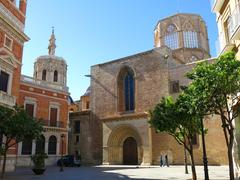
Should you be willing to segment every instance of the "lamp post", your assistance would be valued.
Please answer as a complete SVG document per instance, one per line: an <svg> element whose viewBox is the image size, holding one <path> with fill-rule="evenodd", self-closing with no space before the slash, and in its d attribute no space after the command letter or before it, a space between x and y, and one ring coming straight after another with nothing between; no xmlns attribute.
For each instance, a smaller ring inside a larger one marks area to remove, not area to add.
<svg viewBox="0 0 240 180"><path fill-rule="evenodd" d="M64 171L63 170L63 141L65 136L64 135L63 133L61 136L61 161L60 172Z"/></svg>

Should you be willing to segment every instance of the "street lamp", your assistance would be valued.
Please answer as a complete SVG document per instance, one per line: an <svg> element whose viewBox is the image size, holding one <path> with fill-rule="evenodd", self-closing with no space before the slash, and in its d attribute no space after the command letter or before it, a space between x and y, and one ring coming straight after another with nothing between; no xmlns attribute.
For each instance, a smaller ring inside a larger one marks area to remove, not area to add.
<svg viewBox="0 0 240 180"><path fill-rule="evenodd" d="M63 141L65 136L64 135L63 133L61 136L61 161L60 172L64 171L63 170Z"/></svg>

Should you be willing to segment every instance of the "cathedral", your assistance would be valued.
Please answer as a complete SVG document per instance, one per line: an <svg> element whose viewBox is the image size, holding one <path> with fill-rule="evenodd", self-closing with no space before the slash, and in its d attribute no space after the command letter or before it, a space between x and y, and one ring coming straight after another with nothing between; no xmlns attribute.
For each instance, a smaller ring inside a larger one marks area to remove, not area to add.
<svg viewBox="0 0 240 180"><path fill-rule="evenodd" d="M186 86L191 82L185 77L185 73L189 71L199 62L203 60L211 61L209 50L208 35L206 25L204 21L199 15L181 13L166 18L159 21L156 26L154 32L154 49L118 59L91 66L90 82L90 113L89 118L92 126L86 126L85 120L81 119L84 116L79 113L78 118L82 124L81 125L82 132L89 131L88 136L79 140L83 144L89 144L87 152L85 147L80 147L82 157L88 156L100 163L110 165L114 164L133 165L144 165L159 164L160 157L167 155L170 164L184 164L184 149L170 135L163 133L156 133L155 129L149 126L147 112L155 106L165 96L170 95L176 98L181 91L181 86ZM220 121L218 116L210 116L205 119L205 126L208 130L206 137L206 144L209 165L218 165L227 164L227 153ZM194 151L196 164L202 164L202 142L199 134L196 134L194 140ZM73 113L70 117L77 119L77 115Z"/></svg>

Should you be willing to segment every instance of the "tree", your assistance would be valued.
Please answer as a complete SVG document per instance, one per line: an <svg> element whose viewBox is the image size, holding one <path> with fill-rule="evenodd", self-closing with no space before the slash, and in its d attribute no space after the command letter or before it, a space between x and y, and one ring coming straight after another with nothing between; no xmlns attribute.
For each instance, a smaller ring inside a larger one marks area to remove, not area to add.
<svg viewBox="0 0 240 180"><path fill-rule="evenodd" d="M9 149L25 139L33 140L34 139L40 136L43 130L43 128L39 121L38 121L34 118L28 115L26 111L22 108L18 107L10 108L3 106L0 105L0 132L4 137L5 140L1 143L3 144L2 148L3 162L1 178L3 178L5 173L5 169L6 163L7 153Z"/></svg>
<svg viewBox="0 0 240 180"><path fill-rule="evenodd" d="M199 94L201 98L198 99L202 105L206 107L204 113L208 113L215 114L219 115L221 120L225 139L228 151L229 171L230 180L234 180L234 169L232 152L233 148L234 136L234 120L239 114L239 108L235 108L238 106L240 99L239 95L240 89L240 61L236 60L234 52L228 52L217 59L212 63L206 63L208 62L198 64L191 72L186 75L192 80L191 84L194 88L195 92Z"/></svg>
<svg viewBox="0 0 240 180"><path fill-rule="evenodd" d="M150 118L149 123L155 128L157 132L165 132L172 136L179 144L184 146L184 147L188 152L190 156L191 160L192 178L194 180L198 179L197 178L194 159L193 150L193 141L192 143L193 138L196 133L200 133L200 122L198 117L193 115L194 114L190 114L188 109L185 108L189 107L185 103L189 101L190 96L186 96L183 92L178 98L176 102L175 103L173 99L170 95L162 99L160 103L156 105L154 109L148 114L150 114Z"/></svg>

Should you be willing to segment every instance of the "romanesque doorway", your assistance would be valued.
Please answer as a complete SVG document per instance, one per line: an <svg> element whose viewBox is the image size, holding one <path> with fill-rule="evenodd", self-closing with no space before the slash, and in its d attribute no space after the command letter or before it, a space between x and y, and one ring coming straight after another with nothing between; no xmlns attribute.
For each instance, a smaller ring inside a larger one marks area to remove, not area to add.
<svg viewBox="0 0 240 180"><path fill-rule="evenodd" d="M126 165L137 165L138 163L138 157L137 144L136 140L132 137L127 137L129 138L126 138L123 144L123 164Z"/></svg>

